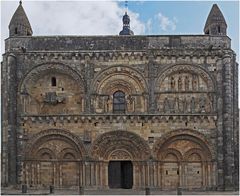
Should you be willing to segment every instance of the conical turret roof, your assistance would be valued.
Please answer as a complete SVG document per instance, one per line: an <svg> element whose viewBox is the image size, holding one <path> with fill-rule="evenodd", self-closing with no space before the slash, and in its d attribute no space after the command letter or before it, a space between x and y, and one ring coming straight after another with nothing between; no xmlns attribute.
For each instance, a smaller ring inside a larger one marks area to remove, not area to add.
<svg viewBox="0 0 240 196"><path fill-rule="evenodd" d="M31 31L30 32L32 35L32 29L29 21L22 5L22 4L21 0L17 9L12 17L12 18L9 25L9 29L12 27L10 26L18 27L16 26L21 26Z"/></svg>
<svg viewBox="0 0 240 196"><path fill-rule="evenodd" d="M215 23L222 24L226 25L227 28L227 24L223 15L217 4L213 4L212 8L208 16L204 29L204 31L212 24L217 24Z"/></svg>

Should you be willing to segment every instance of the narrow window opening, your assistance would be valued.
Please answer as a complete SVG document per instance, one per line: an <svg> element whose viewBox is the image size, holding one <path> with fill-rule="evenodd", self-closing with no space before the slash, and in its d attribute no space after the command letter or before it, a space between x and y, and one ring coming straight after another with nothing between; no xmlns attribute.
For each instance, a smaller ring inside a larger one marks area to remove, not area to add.
<svg viewBox="0 0 240 196"><path fill-rule="evenodd" d="M218 28L218 33L221 33L221 29L219 25Z"/></svg>
<svg viewBox="0 0 240 196"><path fill-rule="evenodd" d="M56 86L56 78L54 77L52 77L51 82L52 86Z"/></svg>
<svg viewBox="0 0 240 196"><path fill-rule="evenodd" d="M197 171L197 174L199 174L199 171Z"/></svg>
<svg viewBox="0 0 240 196"><path fill-rule="evenodd" d="M166 170L166 175L168 175L168 170Z"/></svg>
<svg viewBox="0 0 240 196"><path fill-rule="evenodd" d="M113 113L125 113L126 107L125 93L121 91L116 91L113 95Z"/></svg>
<svg viewBox="0 0 240 196"><path fill-rule="evenodd" d="M179 170L177 170L177 175L179 175Z"/></svg>
<svg viewBox="0 0 240 196"><path fill-rule="evenodd" d="M18 30L19 29L15 28L15 34L18 34Z"/></svg>

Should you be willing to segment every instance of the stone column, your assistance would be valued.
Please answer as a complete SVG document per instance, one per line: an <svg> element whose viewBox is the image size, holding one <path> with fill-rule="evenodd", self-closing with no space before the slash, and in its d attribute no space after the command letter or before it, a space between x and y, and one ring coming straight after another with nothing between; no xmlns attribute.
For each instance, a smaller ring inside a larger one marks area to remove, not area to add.
<svg viewBox="0 0 240 196"><path fill-rule="evenodd" d="M223 171L223 113L222 115L223 109L223 96L222 85L223 81L222 66L222 60L223 59L219 58L216 63L217 71L217 80L216 78L217 84L217 89L216 89L218 93L217 100L217 117L218 115L217 124L217 136L216 140L217 148L217 157L216 155L217 163L217 185L218 185L217 189L219 190L223 190L224 186Z"/></svg>
<svg viewBox="0 0 240 196"><path fill-rule="evenodd" d="M149 112L152 113L156 111L155 99L154 90L155 92L154 86L155 88L154 82L156 78L155 78L157 74L155 69L154 58L154 57L151 51L150 51L148 55L149 60L148 67L148 81L149 87L148 85L149 91L149 104L147 105L149 105L148 109L149 107Z"/></svg>
<svg viewBox="0 0 240 196"><path fill-rule="evenodd" d="M233 118L234 114L233 113L233 67L230 54L225 53L223 59L223 70L222 74L223 80L222 86L223 94L223 162L224 166L223 169L224 185L224 189L227 190L232 190L234 186L233 178L234 166L234 159L233 138Z"/></svg>
<svg viewBox="0 0 240 196"><path fill-rule="evenodd" d="M16 58L13 54L9 54L7 60L7 66L9 71L8 86L8 93L9 95L7 112L8 114L8 158L9 162L8 167L9 184L13 185L17 184L17 172L18 174L17 168L20 170L19 166L17 166L17 157L18 159L17 152L17 81L17 72L16 74L17 64Z"/></svg>
<svg viewBox="0 0 240 196"><path fill-rule="evenodd" d="M233 61L233 89L234 93L233 102L234 116L233 114L234 131L233 135L234 141L233 145L234 151L234 173L233 180L235 183L235 189L238 189L239 187L239 118L238 93L238 63L236 63L236 54L234 54Z"/></svg>

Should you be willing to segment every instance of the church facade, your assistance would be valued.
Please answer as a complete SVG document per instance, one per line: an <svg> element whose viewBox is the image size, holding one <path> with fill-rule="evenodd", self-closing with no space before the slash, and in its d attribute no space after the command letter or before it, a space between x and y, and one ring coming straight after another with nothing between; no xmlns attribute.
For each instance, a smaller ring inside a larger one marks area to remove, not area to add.
<svg viewBox="0 0 240 196"><path fill-rule="evenodd" d="M207 19L203 35L160 35L142 36L134 35L130 28L130 19L126 12L123 18L123 29L118 36L32 36L32 29L21 2L9 25L9 38L6 39L2 65L2 186L25 184L30 187L48 187L52 185L63 188L76 188L80 186L95 189L128 188L139 189L147 187L169 190L181 187L188 189L198 189L231 190L238 187L238 167L239 163L238 148L238 66L235 53L231 48L231 41L227 34L227 24L218 6L214 4Z"/></svg>

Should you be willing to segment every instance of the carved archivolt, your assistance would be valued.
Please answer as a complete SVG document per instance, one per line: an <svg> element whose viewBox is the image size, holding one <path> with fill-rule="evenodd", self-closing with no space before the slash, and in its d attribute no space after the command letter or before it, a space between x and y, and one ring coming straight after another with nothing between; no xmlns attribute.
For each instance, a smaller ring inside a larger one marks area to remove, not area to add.
<svg viewBox="0 0 240 196"><path fill-rule="evenodd" d="M24 89L24 85L35 83L36 81L44 75L50 72L57 72L69 75L70 76L77 82L80 88L84 88L85 86L83 82L82 76L75 70L64 64L60 63L43 63L45 64L38 65L32 68L23 78L19 85L19 92L23 91Z"/></svg>
<svg viewBox="0 0 240 196"><path fill-rule="evenodd" d="M124 92L126 101L126 112L142 112L146 111L147 103L147 99L146 95L148 91L146 82L143 75L137 71L131 68L124 66L114 66L104 70L96 76L94 80L91 85L93 87L92 91L92 95L91 102L93 107L97 113L112 112L113 95L116 91L120 91Z"/></svg>
<svg viewBox="0 0 240 196"><path fill-rule="evenodd" d="M110 155L108 159L109 160L132 160L132 159L131 155L125 150L119 149L114 151L110 154Z"/></svg>
<svg viewBox="0 0 240 196"><path fill-rule="evenodd" d="M131 132L125 131L110 131L99 136L94 142L92 146L91 153L94 158L98 159L102 159L117 158L125 158L129 159L131 156L131 159L138 160L144 160L149 158L150 154L150 149L146 141L136 134Z"/></svg>
<svg viewBox="0 0 240 196"><path fill-rule="evenodd" d="M214 81L206 71L198 66L188 65L176 65L167 69L161 73L156 81L155 85L155 89L156 95L155 100L157 107L157 111L164 113L177 113L181 114L186 113L214 113L216 110L216 98L215 94Z"/></svg>
<svg viewBox="0 0 240 196"><path fill-rule="evenodd" d="M153 147L153 154L157 159L161 160L165 159L164 158L170 151L177 156L179 160L187 160L190 155L194 153L198 154L201 158L201 160L208 160L208 161L212 160L214 154L213 153L213 147L206 139L203 135L195 131L189 130L175 130L177 131L172 131L164 135L156 141Z"/></svg>
<svg viewBox="0 0 240 196"><path fill-rule="evenodd" d="M26 146L26 152L25 150L26 158L32 159L36 159L38 158L45 153L48 153L53 159L55 158L64 159L65 155L70 155L75 158L78 159L82 159L85 155L86 157L86 151L80 139L72 133L69 132L69 131L57 129L52 129L48 130L45 130L38 133L32 136Z"/></svg>
<svg viewBox="0 0 240 196"><path fill-rule="evenodd" d="M215 83L208 73L202 68L198 66L190 65L184 64L186 65L176 65L169 67L158 75L157 79L155 83L155 87L157 92L168 89L175 86L175 90L186 90L186 86L187 86L187 90L191 90L189 89L195 90L195 84L196 86L196 91L198 87L201 90L200 84L194 82L198 82L200 77L202 79L204 83L206 83L208 92L209 91L214 91L215 89ZM170 85L164 89L160 88L162 84L166 79L168 79ZM187 73L191 74L190 75L188 75L192 77L186 78L187 74L185 78L181 78L181 75L183 75ZM173 78L170 76L175 76L175 73L178 78ZM191 79L192 83L192 84L189 83ZM190 85L191 85L191 88L190 89Z"/></svg>
<svg viewBox="0 0 240 196"><path fill-rule="evenodd" d="M108 90L109 91L110 90L106 88L106 85L111 85L111 81L115 81L119 79L123 79L127 85L133 87L133 93L139 93L138 91L142 92L147 92L147 85L143 75L136 70L133 69L129 67L123 66L114 66L110 68L108 68L104 70L96 76L91 86L93 87L92 92L98 93L102 94L104 90Z"/></svg>
<svg viewBox="0 0 240 196"><path fill-rule="evenodd" d="M84 98L85 86L81 76L76 71L69 67L65 65L61 64L48 63L35 67L27 73L23 80L20 84L19 88L20 106L21 104L22 113L35 115L40 114L77 114L84 111Z"/></svg>

